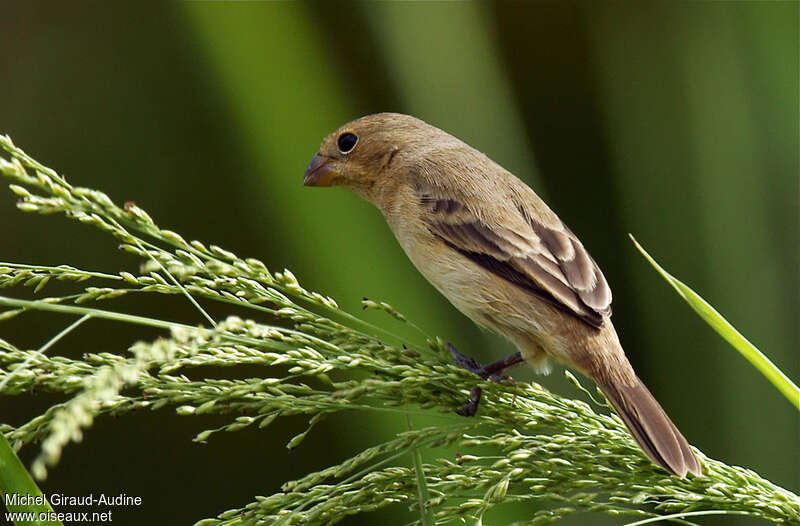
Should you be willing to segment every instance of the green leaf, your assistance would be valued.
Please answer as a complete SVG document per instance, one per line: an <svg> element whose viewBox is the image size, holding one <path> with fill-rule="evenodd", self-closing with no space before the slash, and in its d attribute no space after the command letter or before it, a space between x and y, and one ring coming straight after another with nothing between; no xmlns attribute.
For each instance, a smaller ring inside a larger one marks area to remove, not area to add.
<svg viewBox="0 0 800 526"><path fill-rule="evenodd" d="M24 520L20 517L14 524L39 525L61 525L61 521L45 519L56 518L53 510L11 447L4 435L0 432L0 493L9 513L29 514L34 520Z"/></svg>
<svg viewBox="0 0 800 526"><path fill-rule="evenodd" d="M730 324L720 313L689 287L663 269L644 249L633 236L629 234L636 247L660 274L693 309L696 313L730 344L735 348L781 392L800 411L800 389L774 364L760 351Z"/></svg>

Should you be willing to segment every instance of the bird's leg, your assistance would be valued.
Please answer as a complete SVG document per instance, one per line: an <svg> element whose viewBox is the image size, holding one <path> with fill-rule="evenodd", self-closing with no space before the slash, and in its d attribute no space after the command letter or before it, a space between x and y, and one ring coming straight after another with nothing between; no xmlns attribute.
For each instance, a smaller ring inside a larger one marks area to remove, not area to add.
<svg viewBox="0 0 800 526"><path fill-rule="evenodd" d="M502 372L518 365L524 361L520 352L516 352L502 359L490 363L482 367L478 373L478 375L485 379L492 381L499 381L511 378L501 375Z"/></svg>
<svg viewBox="0 0 800 526"><path fill-rule="evenodd" d="M453 357L453 363L475 374L485 380L498 381L509 378L499 374L505 370L516 366L524 361L519 351L504 358L482 366L474 359L461 354L451 343L445 343L446 347Z"/></svg>
<svg viewBox="0 0 800 526"><path fill-rule="evenodd" d="M475 374L485 380L494 381L501 381L509 378L500 373L523 362L523 359L520 352L517 352L504 358L483 366L477 363L477 361L460 353L452 344L446 342L446 347L453 357L453 363ZM481 387L474 387L470 392L470 397L468 402L456 412L463 416L474 416L478 408L482 392Z"/></svg>

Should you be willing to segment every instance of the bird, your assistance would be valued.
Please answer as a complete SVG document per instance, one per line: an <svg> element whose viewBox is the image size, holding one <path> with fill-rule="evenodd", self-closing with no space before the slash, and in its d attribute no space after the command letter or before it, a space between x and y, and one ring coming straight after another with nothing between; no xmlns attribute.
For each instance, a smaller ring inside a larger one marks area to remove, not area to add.
<svg viewBox="0 0 800 526"><path fill-rule="evenodd" d="M497 377L502 370L524 360L538 372L548 373L551 361L573 368L594 381L610 402L645 455L676 477L702 474L700 463L682 434L637 375L626 356L611 320L612 291L599 267L578 238L530 187L484 154L454 136L413 116L396 113L378 113L355 119L326 136L304 172L303 185L315 187L342 186L377 206L403 250L420 273L462 313L480 326L500 334L512 342L520 352L482 368L450 347L457 363L486 378ZM475 413L481 390L474 388L462 414Z"/></svg>

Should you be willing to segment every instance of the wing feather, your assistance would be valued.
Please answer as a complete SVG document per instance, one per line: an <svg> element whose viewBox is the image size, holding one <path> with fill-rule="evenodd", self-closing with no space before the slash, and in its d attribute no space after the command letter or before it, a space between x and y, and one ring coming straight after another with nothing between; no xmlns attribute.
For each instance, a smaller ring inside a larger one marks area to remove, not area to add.
<svg viewBox="0 0 800 526"><path fill-rule="evenodd" d="M516 229L478 217L461 200L437 195L436 189L431 187L416 187L421 205L427 209L427 228L449 246L488 270L580 319L591 326L601 328L605 317L610 315L611 291L599 268L574 234L560 222L554 227L535 220L519 202L517 208L521 215Z"/></svg>

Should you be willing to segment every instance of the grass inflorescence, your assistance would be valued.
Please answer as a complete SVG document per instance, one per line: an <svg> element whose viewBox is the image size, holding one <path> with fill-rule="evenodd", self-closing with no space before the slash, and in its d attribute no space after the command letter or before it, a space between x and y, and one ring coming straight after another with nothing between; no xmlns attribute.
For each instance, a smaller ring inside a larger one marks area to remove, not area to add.
<svg viewBox="0 0 800 526"><path fill-rule="evenodd" d="M39 455L30 469L40 479L56 464L70 442L76 442L102 415L123 415L135 409L173 408L177 416L220 414L231 417L226 425L197 434L195 441L214 440L214 433L266 428L278 418L296 414L308 417L307 429L290 440L286 447L302 449L303 440L319 421L345 411L389 412L404 420L410 410L441 415L441 425L404 431L391 439L364 450L341 463L285 483L281 491L197 523L202 525L291 524L332 524L349 515L398 504L417 509L417 525L480 520L488 510L505 503L529 503L531 516L518 524L546 524L577 511L633 516L628 522L665 515L684 523L699 513L744 514L781 523L800 522L800 498L746 469L730 466L698 453L705 475L678 480L644 458L616 416L603 414L585 402L557 396L535 383L480 383L484 393L478 416L464 419L453 414L479 380L451 363L440 338L411 343L340 309L333 299L304 288L290 271L272 272L259 260L242 258L219 247L185 239L177 233L160 228L146 212L131 202L121 207L101 192L74 186L15 147L8 137L0 137L0 175L9 179L21 211L61 214L107 232L142 263L138 269L109 273L69 267L0 263L0 288L25 285L41 295L53 280L72 283L73 294L30 300L0 296L0 321L36 310L81 317L73 326L94 317L161 329L164 335L153 341L139 341L115 352L88 352L79 360L46 353L61 335L40 349L19 349L11 342L0 340L0 396L43 391L66 394L70 397L16 428L2 423L0 430L15 449L39 443ZM196 326L102 308L105 300L131 294L182 295L197 308ZM279 375L267 378L190 380L191 369L236 365L281 366ZM456 445L465 454L424 463L419 452ZM200 304L225 303L238 312L215 320ZM365 299L362 307L382 310L404 323L407 319L388 304ZM80 456L80 447L68 452Z"/></svg>

